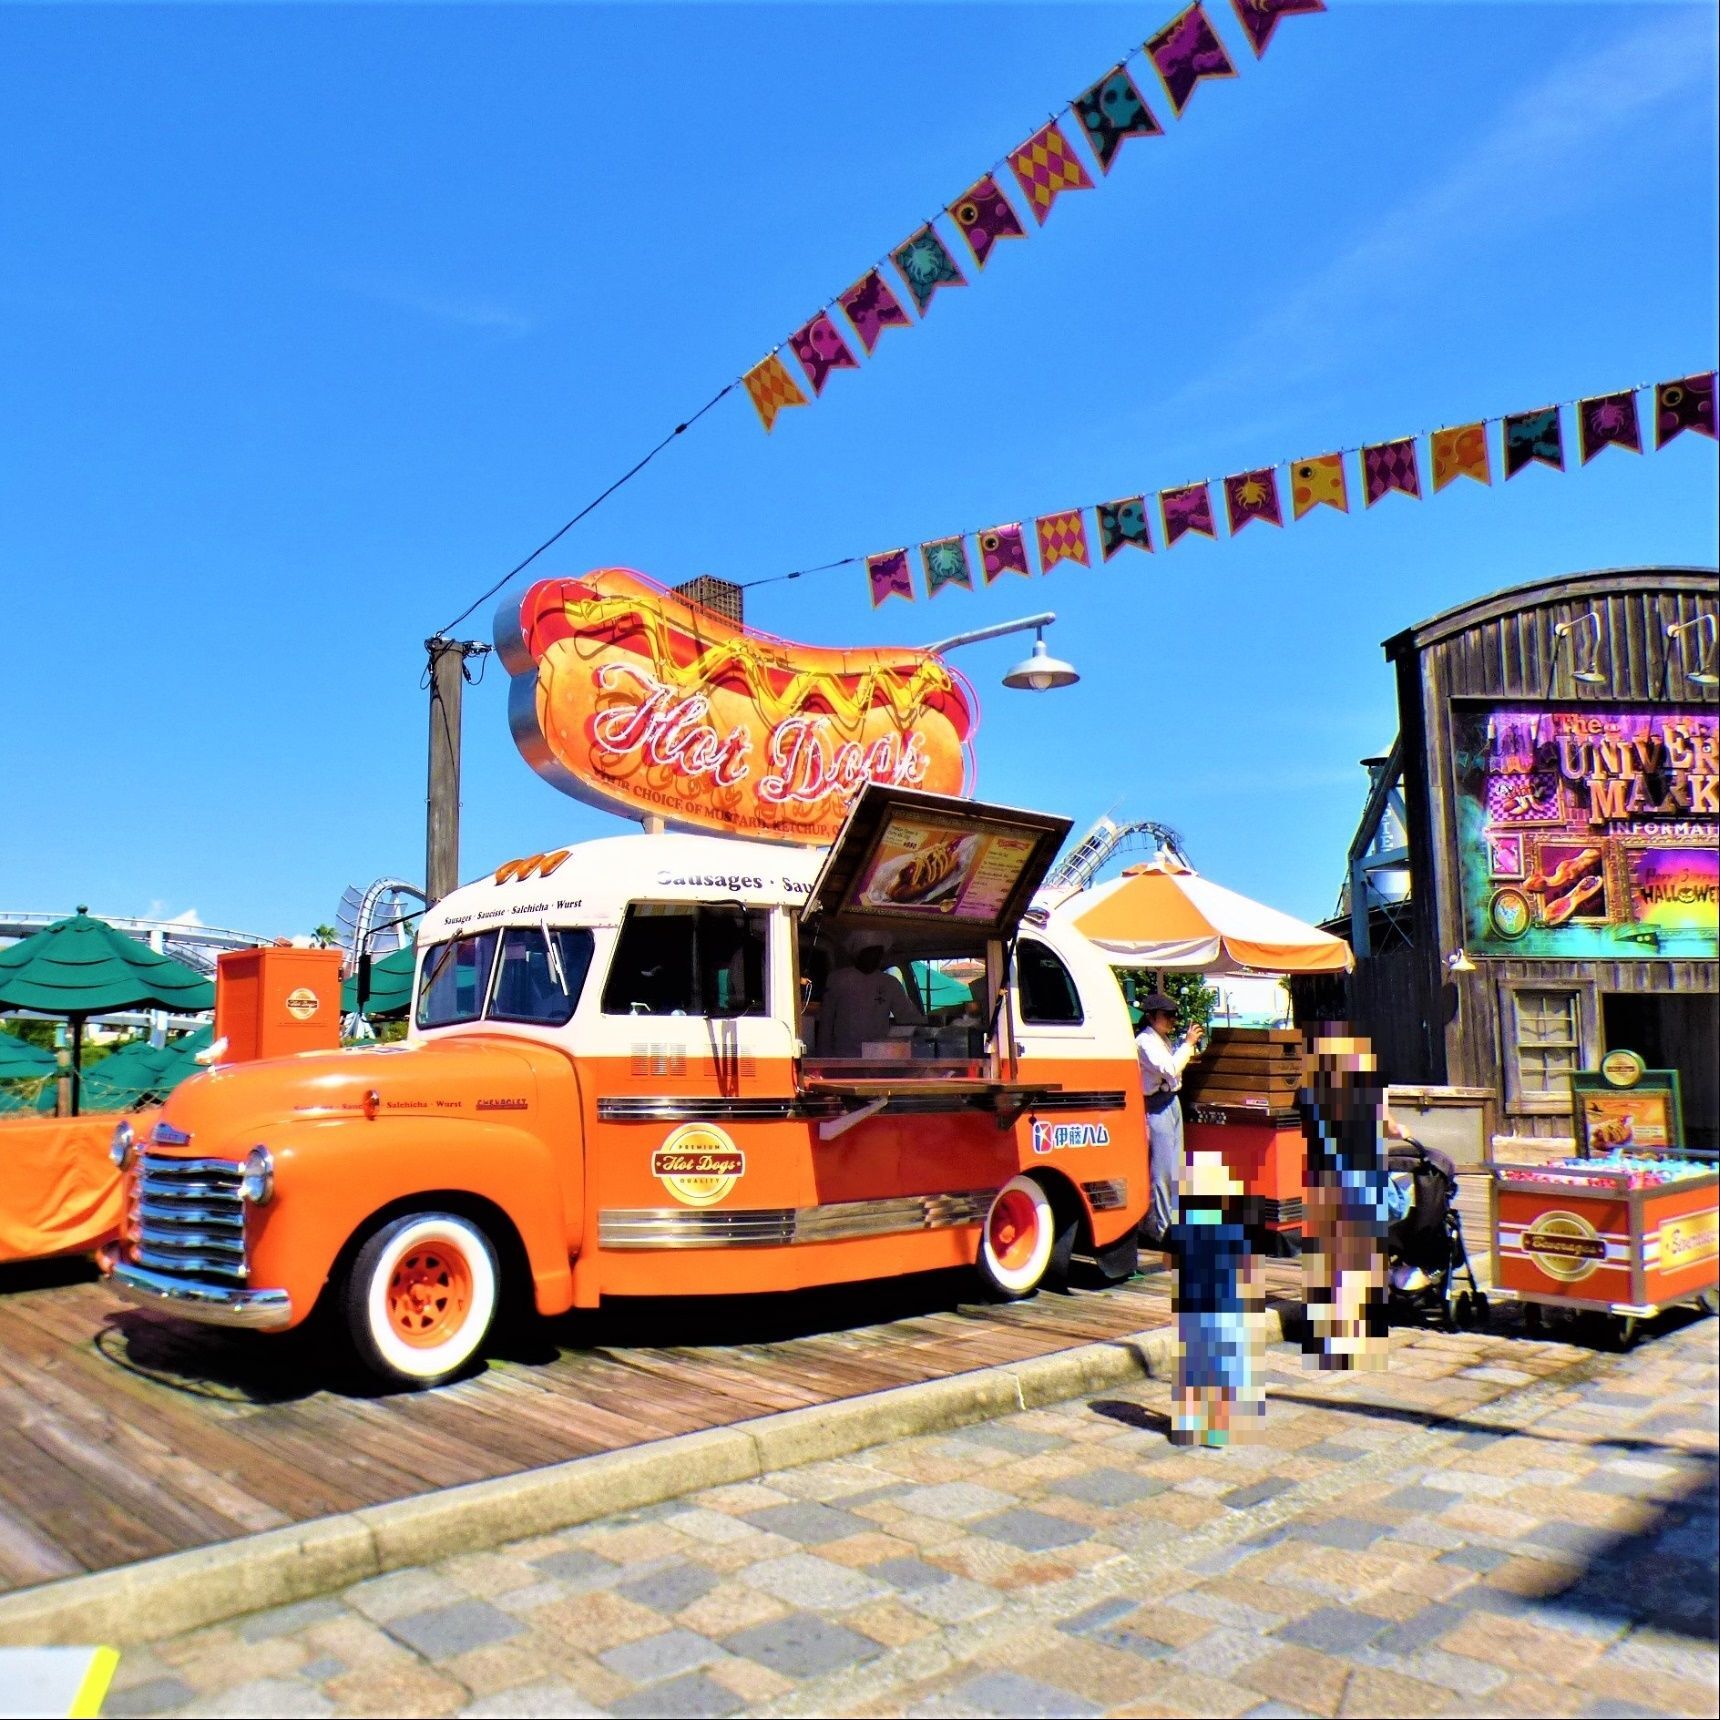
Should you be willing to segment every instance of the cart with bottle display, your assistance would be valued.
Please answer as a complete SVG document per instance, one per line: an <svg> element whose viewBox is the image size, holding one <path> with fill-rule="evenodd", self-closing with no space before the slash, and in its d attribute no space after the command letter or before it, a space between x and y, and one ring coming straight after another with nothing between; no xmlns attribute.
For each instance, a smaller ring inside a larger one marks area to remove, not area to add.
<svg viewBox="0 0 1720 1720"><path fill-rule="evenodd" d="M1644 1322L1673 1304L1693 1302L1714 1313L1720 1293L1720 1175L1710 1155L1695 1155L1682 1148L1677 1072L1644 1070L1639 1060L1615 1052L1600 1071L1572 1075L1578 1153L1543 1163L1493 1163L1491 1200L1493 1275L1496 1292L1524 1303L1526 1325L1537 1330L1549 1309L1599 1316L1620 1348L1633 1344Z"/></svg>

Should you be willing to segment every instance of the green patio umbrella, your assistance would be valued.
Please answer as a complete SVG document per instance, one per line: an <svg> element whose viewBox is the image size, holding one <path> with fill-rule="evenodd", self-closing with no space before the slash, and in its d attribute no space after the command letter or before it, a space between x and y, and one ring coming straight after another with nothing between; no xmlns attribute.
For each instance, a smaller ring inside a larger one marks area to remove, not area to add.
<svg viewBox="0 0 1720 1720"><path fill-rule="evenodd" d="M58 1063L54 1053L31 1044L15 1035L0 1029L0 1113L38 1110L43 1091L50 1091Z"/></svg>
<svg viewBox="0 0 1720 1720"><path fill-rule="evenodd" d="M383 1019L404 1016L410 1007L415 960L415 946L407 945L372 961L369 994L362 1012L366 1019ZM342 983L341 1008L343 1015L359 1012L356 975Z"/></svg>
<svg viewBox="0 0 1720 1720"><path fill-rule="evenodd" d="M88 1017L146 1006L186 1013L210 1009L214 1003L214 983L94 917L81 904L76 913L0 952L0 1007L68 1017L72 1040L72 1114L79 1114L83 1026Z"/></svg>

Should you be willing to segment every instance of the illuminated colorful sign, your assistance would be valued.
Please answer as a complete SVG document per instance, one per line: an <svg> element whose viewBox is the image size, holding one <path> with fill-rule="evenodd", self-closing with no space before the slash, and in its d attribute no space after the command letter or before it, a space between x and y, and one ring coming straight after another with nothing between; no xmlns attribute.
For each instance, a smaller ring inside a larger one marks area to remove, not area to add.
<svg viewBox="0 0 1720 1720"><path fill-rule="evenodd" d="M1568 959L1657 958L1714 959L1720 946L1720 720L1712 711L1573 707L1507 708L1459 703L1451 714L1466 947L1471 953Z"/></svg>
<svg viewBox="0 0 1720 1720"><path fill-rule="evenodd" d="M677 826L822 845L836 835L853 797L868 782L953 794L972 792L970 741L978 717L973 692L964 679L936 657L907 647L843 651L795 644L739 627L625 569L603 569L580 578L539 581L497 615L497 645L511 676L510 721L516 743L532 768L565 792L628 817L658 816Z"/></svg>
<svg viewBox="0 0 1720 1720"><path fill-rule="evenodd" d="M1035 857L1040 838L1037 832L1023 829L984 830L945 826L912 813L891 817L870 856L856 898L856 906L866 911L949 917L959 921L988 922L997 918L1029 861Z"/></svg>

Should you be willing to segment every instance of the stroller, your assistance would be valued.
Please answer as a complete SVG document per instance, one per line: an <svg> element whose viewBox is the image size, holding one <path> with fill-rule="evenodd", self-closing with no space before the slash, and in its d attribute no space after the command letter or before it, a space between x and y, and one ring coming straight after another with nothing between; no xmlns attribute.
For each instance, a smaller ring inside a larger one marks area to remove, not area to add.
<svg viewBox="0 0 1720 1720"><path fill-rule="evenodd" d="M1491 1311L1471 1268L1456 1202L1457 1178L1453 1161L1443 1153L1406 1138L1391 1145L1387 1154L1388 1179L1386 1255L1389 1307L1423 1324L1433 1315L1443 1330L1486 1326ZM1457 1279L1466 1281L1466 1288L1456 1289Z"/></svg>

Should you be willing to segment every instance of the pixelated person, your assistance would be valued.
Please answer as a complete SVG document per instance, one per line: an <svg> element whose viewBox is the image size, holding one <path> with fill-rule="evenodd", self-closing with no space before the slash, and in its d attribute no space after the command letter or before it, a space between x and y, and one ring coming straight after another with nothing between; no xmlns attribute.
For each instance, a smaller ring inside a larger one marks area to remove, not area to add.
<svg viewBox="0 0 1720 1720"><path fill-rule="evenodd" d="M1389 1177L1380 1141L1385 1121L1383 1090L1369 1040L1351 1032L1346 1022L1313 1024L1306 1032L1304 1083L1297 1096L1307 1155L1303 1256L1307 1324L1303 1339L1304 1357L1325 1370L1378 1369L1387 1363L1385 1265Z"/></svg>
<svg viewBox="0 0 1720 1720"><path fill-rule="evenodd" d="M1258 1221L1257 1202L1249 1199L1218 1152L1194 1152L1178 1178L1179 1212L1168 1234L1179 1259L1175 1299L1178 1339L1171 1437L1173 1444L1221 1447L1257 1432L1265 1408L1259 1363L1264 1344L1262 1289L1248 1241L1248 1227Z"/></svg>

